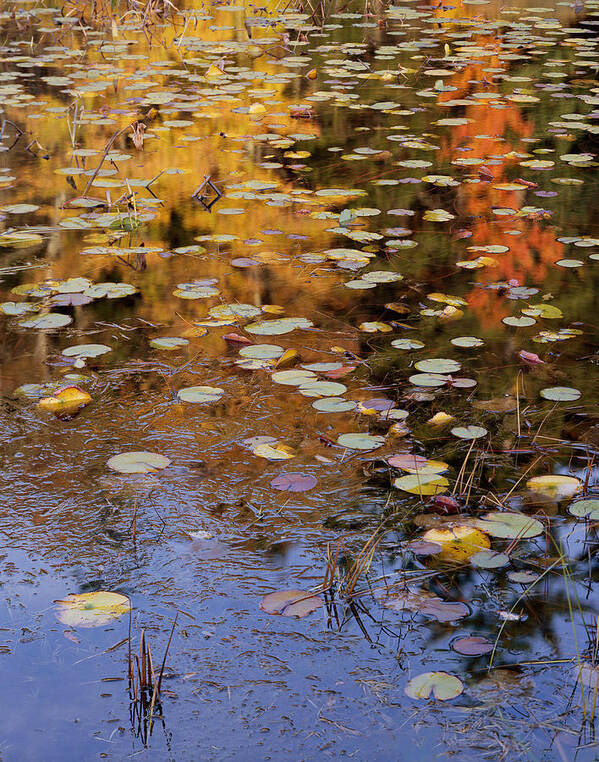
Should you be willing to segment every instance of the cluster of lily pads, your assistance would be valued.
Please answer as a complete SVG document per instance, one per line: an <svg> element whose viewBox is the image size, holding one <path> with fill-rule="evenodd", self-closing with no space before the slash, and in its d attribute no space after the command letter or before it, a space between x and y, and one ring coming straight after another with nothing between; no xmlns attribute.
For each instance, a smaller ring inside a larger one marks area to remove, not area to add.
<svg viewBox="0 0 599 762"><path fill-rule="evenodd" d="M235 146L251 144L264 179L249 176L236 147L227 154L234 168L221 183L223 195L210 214L198 206L202 230L174 248L144 238L161 217L160 201L148 191L159 175L134 176L131 141L103 155L103 145L72 148L69 166L54 166L54 173L90 191L58 209L58 229L65 235L98 233L99 241L84 240L79 249L82 272L97 259L113 263L135 256L187 258L190 273L167 289L182 304L183 320L149 338L150 349L178 354L201 346L203 336L222 338L222 386L181 384L174 389L176 402L189 406L218 406L227 396L231 375L261 374L274 395L295 394L303 414L317 417L328 453L313 460L328 465L363 456L367 467L382 461L388 468L388 485L418 506L441 506L450 516L421 518L416 535L400 545L413 563L475 569L481 574L506 574L507 581L531 590L542 576L524 551L550 523L542 511L532 516L508 503L469 509L481 497L476 484L461 492L465 477L412 436L416 426L427 425L440 446L483 460L499 438L487 423L505 401L476 399L484 368L470 377L460 375L464 366L489 348L489 341L459 326L483 321L476 300L483 293L498 307L494 326L513 361L533 368L526 379L536 392L525 395L518 376L508 407L511 413L525 399L548 415L581 399L581 390L563 383L552 363L563 342L580 340L585 330L562 310L559 292L545 291L543 281L557 272L564 288L599 259L597 238L570 230L552 233L552 198L590 182L597 165L593 151L547 148L544 134L523 124L521 139L509 143L507 128L497 136L492 116L507 113L510 127L537 104L552 103L561 113L545 125L558 139L575 145L598 134L599 87L574 73L596 68L596 47L584 26L567 27L535 8L524 19L503 8L497 22L471 17L458 23L447 8L428 9L409 2L387 8L382 17L388 36L371 58L367 42L321 40L346 22L369 33L380 24L355 12L335 13L322 28L305 14L247 15L238 8L219 8L260 30L243 42L205 40L185 22L173 43L186 63L143 61L127 79L125 98L129 116L147 120L147 154L169 136L188 145L209 139L213 147L228 137L217 128L226 107L243 127L230 141ZM210 261L224 262L229 274L250 275L290 264L311 276L331 278L343 305L354 299L360 310L344 319L353 348L321 340L317 360L303 361L304 346L322 330L317 315L294 315L280 305L232 300L227 282L208 272ZM142 272L138 284L93 281L84 275L17 285L0 309L18 328L57 331L73 324L71 308L145 292ZM136 31L124 27L122 40L98 39L102 61L72 65L62 74L42 77L47 88L77 101L107 91L114 67L127 62ZM425 586L404 581L379 596L380 605L400 615L421 615L450 626L471 614L465 601L441 599ZM90 378L70 371L56 382L23 385L16 391L52 415L71 417L93 401L82 387ZM0 247L36 251L49 235L41 203L3 203L0 211L11 227L0 234ZM59 619L69 626L103 624L129 610L128 600L111 592L69 597L59 604ZM292 222L294 250L260 250L264 239L244 237L230 221L279 209L282 227ZM271 592L260 603L265 613L302 617L322 607L321 590ZM551 473L526 479L526 489L548 501L573 500L587 487L577 476ZM161 472L173 462L166 454L133 449L108 458L107 468L125 476ZM452 699L464 689L459 677L436 670L410 679L405 691L414 698ZM370 338L393 360L389 396L374 397L363 387L370 356L360 350ZM25 51L18 45L5 56L15 75L0 90L5 107L18 113L40 105L19 80ZM298 449L267 433L243 438L240 444L251 456L282 463L298 456ZM72 371L99 364L111 345L63 342L59 359ZM274 491L300 493L317 487L313 474L284 470L268 482ZM422 285L435 265L416 267L432 250L461 295ZM496 645L485 637L461 635L451 644L456 653L473 657L490 653ZM78 116L79 129L96 128L120 129L119 116L88 109ZM327 145L320 129L332 113L352 126L339 145ZM599 501L585 497L568 502L570 515L586 522L599 520ZM519 268L520 241L538 233L539 270ZM286 86L302 84L301 102L274 108ZM526 64L544 56L546 78L538 84L526 72ZM134 211L113 210L111 193L134 195ZM67 55L59 46L44 51L43 66L58 65ZM186 167L160 170L171 183L185 181ZM16 175L0 175L2 193L17 189ZM265 342L261 337L293 335L293 346ZM273 29L280 22L294 39L292 50ZM460 393L461 418L443 410ZM62 102L48 111L66 118L71 107ZM210 16L191 11L186 20L211 22ZM327 174L320 171L324 150L332 159ZM547 48L543 37L564 44L557 52ZM574 92L567 105L560 100L569 82ZM543 247L555 246L551 261L543 261ZM436 331L448 339L439 353ZM498 615L504 622L516 615L506 610ZM206 300L209 305L200 317L195 309ZM40 225L18 227L20 218ZM548 350L542 359L530 349ZM223 350L236 347L234 359ZM557 170L577 175L553 176Z"/></svg>

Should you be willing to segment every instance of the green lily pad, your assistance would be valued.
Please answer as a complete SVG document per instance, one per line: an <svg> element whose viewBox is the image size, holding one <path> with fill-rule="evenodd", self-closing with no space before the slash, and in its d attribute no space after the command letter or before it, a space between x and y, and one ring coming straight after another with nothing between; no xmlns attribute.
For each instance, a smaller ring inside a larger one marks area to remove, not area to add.
<svg viewBox="0 0 599 762"><path fill-rule="evenodd" d="M535 519L520 513L492 511L486 514L473 522L475 526L493 537L509 539L522 538L531 538L537 536L542 533L544 528L542 523Z"/></svg>
<svg viewBox="0 0 599 762"><path fill-rule="evenodd" d="M567 508L570 514L578 518L582 518L594 521L599 520L599 499L587 499L574 502Z"/></svg>
<svg viewBox="0 0 599 762"><path fill-rule="evenodd" d="M200 404L216 402L221 399L224 393L224 389L218 387L204 386L194 386L180 389L177 393L178 399L191 403L200 403Z"/></svg>
<svg viewBox="0 0 599 762"><path fill-rule="evenodd" d="M540 390L540 396L548 400L569 402L578 400L581 396L581 392L577 389L569 387L548 387Z"/></svg>
<svg viewBox="0 0 599 762"><path fill-rule="evenodd" d="M144 451L132 451L112 456L107 462L107 466L111 469L120 473L130 474L137 473L149 473L164 469L171 463L170 459L160 454Z"/></svg>
<svg viewBox="0 0 599 762"><path fill-rule="evenodd" d="M453 699L460 695L464 689L463 683L455 676L443 671L435 671L433 672L425 672L411 679L408 683L405 689L405 694L414 699L428 699L432 694L435 699L442 701Z"/></svg>
<svg viewBox="0 0 599 762"><path fill-rule="evenodd" d="M85 358L93 358L112 351L112 348L106 345L100 344L82 344L78 345L74 345L66 348L62 351L62 355L66 357Z"/></svg>
<svg viewBox="0 0 599 762"><path fill-rule="evenodd" d="M371 435L363 433L348 433L340 435L337 439L337 443L342 446L351 449L368 451L376 449L382 446L385 442L385 437L378 435Z"/></svg>
<svg viewBox="0 0 599 762"><path fill-rule="evenodd" d="M187 339L180 337L158 337L151 340L149 345L153 348L161 350L172 351L176 350L188 345L190 343Z"/></svg>

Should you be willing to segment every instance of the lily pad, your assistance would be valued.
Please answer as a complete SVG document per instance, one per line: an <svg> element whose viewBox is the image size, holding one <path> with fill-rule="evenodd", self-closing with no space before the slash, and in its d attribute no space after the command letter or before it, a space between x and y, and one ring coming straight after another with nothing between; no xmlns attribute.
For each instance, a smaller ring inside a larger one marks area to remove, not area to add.
<svg viewBox="0 0 599 762"><path fill-rule="evenodd" d="M92 358L97 357L112 351L112 348L106 345L100 344L82 344L78 345L73 345L62 350L62 355L66 357L83 358Z"/></svg>
<svg viewBox="0 0 599 762"><path fill-rule="evenodd" d="M428 699L432 694L435 699L442 701L453 699L461 694L464 689L463 683L455 676L443 671L424 672L423 673L411 679L408 683L405 689L405 694L414 699Z"/></svg>
<svg viewBox="0 0 599 762"><path fill-rule="evenodd" d="M112 456L107 462L107 466L111 469L120 473L130 474L137 473L149 473L164 469L171 463L170 459L160 454L146 451L131 451Z"/></svg>
<svg viewBox="0 0 599 762"><path fill-rule="evenodd" d="M486 514L473 522L474 525L490 536L498 538L513 539L518 538L525 539L535 537L542 533L544 528L542 523L538 520L520 513L492 511Z"/></svg>
<svg viewBox="0 0 599 762"><path fill-rule="evenodd" d="M582 393L577 389L569 387L548 387L540 390L540 395L545 399L553 401L560 401L569 402L578 400Z"/></svg>
<svg viewBox="0 0 599 762"><path fill-rule="evenodd" d="M580 480L575 477L571 477L557 474L549 474L531 478L526 485L529 490L539 493L546 497L556 500L561 500L570 497L580 490L581 486Z"/></svg>
<svg viewBox="0 0 599 762"><path fill-rule="evenodd" d="M224 389L218 387L202 386L193 386L180 389L177 393L178 398L186 402L193 403L200 403L200 404L216 402L221 399L224 393Z"/></svg>
<svg viewBox="0 0 599 762"><path fill-rule="evenodd" d="M270 593L263 598L260 604L260 608L264 611L269 614L279 615L300 618L304 617L315 611L323 605L322 599L318 596L300 590L292 589Z"/></svg>
<svg viewBox="0 0 599 762"><path fill-rule="evenodd" d="M121 594L102 591L69 595L65 599L57 601L57 617L65 625L71 627L94 627L108 624L130 611L131 607L129 599Z"/></svg>
<svg viewBox="0 0 599 762"><path fill-rule="evenodd" d="M385 442L385 437L378 435L372 435L361 433L348 433L340 435L337 439L337 443L342 446L351 449L368 451L376 449L382 446Z"/></svg>
<svg viewBox="0 0 599 762"><path fill-rule="evenodd" d="M295 472L281 474L270 481L271 487L280 491L297 492L302 492L310 490L317 484L317 480L313 475Z"/></svg>

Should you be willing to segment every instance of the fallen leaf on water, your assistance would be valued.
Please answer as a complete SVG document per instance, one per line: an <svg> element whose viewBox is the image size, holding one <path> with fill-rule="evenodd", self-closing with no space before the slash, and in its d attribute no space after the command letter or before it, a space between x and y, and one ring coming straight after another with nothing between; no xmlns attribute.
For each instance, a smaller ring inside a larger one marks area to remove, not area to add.
<svg viewBox="0 0 599 762"><path fill-rule="evenodd" d="M302 618L308 615L319 608L323 605L321 598L310 593L299 590L292 589L274 592L267 595L263 598L260 604L260 608L268 614L279 615Z"/></svg>
<svg viewBox="0 0 599 762"><path fill-rule="evenodd" d="M421 538L425 541L438 543L442 549L438 557L442 560L459 563L466 562L476 553L490 548L490 541L488 536L481 531L471 526L464 525L451 528L434 528L427 531Z"/></svg>
<svg viewBox="0 0 599 762"><path fill-rule="evenodd" d="M452 643L452 649L461 654L469 656L478 656L486 654L493 650L493 643L481 636L460 637Z"/></svg>
<svg viewBox="0 0 599 762"><path fill-rule="evenodd" d="M56 391L52 397L45 397L39 400L38 405L39 408L55 414L59 416L72 416L91 402L91 395L85 391L75 386L70 386Z"/></svg>
<svg viewBox="0 0 599 762"><path fill-rule="evenodd" d="M313 475L296 472L293 472L280 475L271 480L270 484L273 488L281 491L298 492L303 492L311 489L317 484L317 480Z"/></svg>
<svg viewBox="0 0 599 762"><path fill-rule="evenodd" d="M540 364L544 364L544 361L540 359L540 358L537 354L533 353L523 350L518 353L521 359L527 364L532 366Z"/></svg>

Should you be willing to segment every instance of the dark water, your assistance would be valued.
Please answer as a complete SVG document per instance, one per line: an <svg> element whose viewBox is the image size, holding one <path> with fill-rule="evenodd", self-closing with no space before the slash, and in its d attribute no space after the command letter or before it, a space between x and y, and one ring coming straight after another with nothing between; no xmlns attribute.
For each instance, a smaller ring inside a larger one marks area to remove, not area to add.
<svg viewBox="0 0 599 762"><path fill-rule="evenodd" d="M2 303L33 304L36 313L5 305L0 316L2 484L1 495L0 760L159 759L466 759L595 760L594 676L581 692L576 664L594 665L597 614L595 513L588 521L570 515L572 490L560 500L526 488L531 477L553 474L575 477L576 498L593 499L597 442L597 264L598 4L501 7L479 2L452 8L406 3L393 10L370 5L315 19L274 8L186 5L160 14L107 5L8 3L1 7L0 285ZM446 462L447 497L455 494L462 515L448 517L456 526L497 508L536 517L544 532L531 540L490 538L492 550L508 551L510 565L495 570L464 563L458 569L412 553L406 544L448 519L430 499L392 486L405 472L386 463L395 452ZM94 628L72 627L57 619L56 599L101 589L130 597L133 648L145 628L158 667L179 611L165 669L161 709L151 728L132 709L127 681L128 616ZM468 615L449 623L382 605L388 586L413 574L419 590L468 605ZM339 569L325 606L304 619L267 615L258 606L275 589L318 590L340 539ZM465 691L448 702L413 700L403 692L411 677L437 669L459 676ZM242 367L244 345L223 339L229 333L298 353L279 366ZM92 397L78 415L58 417L37 407L39 398L75 383ZM167 469L125 476L106 465L118 453L142 450L168 457ZM316 363L314 380L344 385L303 390L274 381L271 374ZM343 597L348 571L372 536L379 540L350 602ZM471 633L498 643L492 658L462 656L450 645ZM290 471L313 475L318 484L304 493L277 491L270 481ZM259 457L244 440L266 436L291 448L288 461ZM384 438L376 450L346 448L340 435L359 432ZM217 400L203 404L184 402L177 392L195 386L217 387ZM330 395L366 405L341 412L321 412L312 403ZM70 317L63 327L28 327L20 322L48 313ZM64 349L83 344L105 345L111 351L79 361ZM293 331L264 333L260 320L303 319ZM450 429L473 424L487 430L479 440L460 439ZM448 371L413 364L438 357L456 361L462 368ZM144 120L142 151L133 144L127 125ZM172 351L150 344L163 336L187 341ZM408 416L389 417L373 399L390 401ZM215 185L201 201L191 197L206 177ZM428 421L442 411L455 419L437 427ZM513 572L534 574L524 585Z"/></svg>

